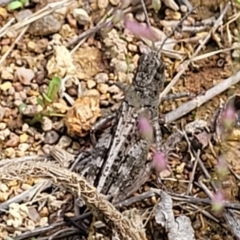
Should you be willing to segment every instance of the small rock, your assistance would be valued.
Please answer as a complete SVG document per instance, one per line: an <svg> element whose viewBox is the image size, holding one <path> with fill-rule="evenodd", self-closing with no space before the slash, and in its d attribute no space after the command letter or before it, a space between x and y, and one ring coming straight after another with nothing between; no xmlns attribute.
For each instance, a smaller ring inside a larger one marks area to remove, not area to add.
<svg viewBox="0 0 240 240"><path fill-rule="evenodd" d="M233 48L237 48L232 52L232 57L236 59L239 59L240 57L240 49L239 51L240 46L240 42L234 42L232 45Z"/></svg>
<svg viewBox="0 0 240 240"><path fill-rule="evenodd" d="M126 82L127 80L127 74L124 72L118 72L117 75L118 80L121 82Z"/></svg>
<svg viewBox="0 0 240 240"><path fill-rule="evenodd" d="M28 50L33 51L35 51L36 47L36 43L32 41L29 41L27 44L27 46Z"/></svg>
<svg viewBox="0 0 240 240"><path fill-rule="evenodd" d="M14 87L16 92L22 92L23 90L23 85L19 82L15 82L14 84L13 82L13 87Z"/></svg>
<svg viewBox="0 0 240 240"><path fill-rule="evenodd" d="M45 36L58 32L61 28L63 24L63 18L60 14L56 14L50 14L43 17L37 20L31 24L29 29L27 30L32 34L38 36Z"/></svg>
<svg viewBox="0 0 240 240"><path fill-rule="evenodd" d="M73 142L72 145L72 149L75 150L79 150L80 148L80 144L77 142Z"/></svg>
<svg viewBox="0 0 240 240"><path fill-rule="evenodd" d="M50 131L49 131L45 134L44 141L45 144L50 144L50 145L54 144L58 141L59 137L59 135L56 131L52 130Z"/></svg>
<svg viewBox="0 0 240 240"><path fill-rule="evenodd" d="M14 87L10 87L8 90L8 94L9 96L13 96L15 94L15 90Z"/></svg>
<svg viewBox="0 0 240 240"><path fill-rule="evenodd" d="M5 156L9 158L14 158L15 156L15 149L11 147L7 148L4 150L4 152Z"/></svg>
<svg viewBox="0 0 240 240"><path fill-rule="evenodd" d="M7 185L3 183L0 183L0 191L3 192L7 192L9 189Z"/></svg>
<svg viewBox="0 0 240 240"><path fill-rule="evenodd" d="M16 147L19 143L19 136L15 135L17 134L11 133L10 136L10 138L5 144L6 147Z"/></svg>
<svg viewBox="0 0 240 240"><path fill-rule="evenodd" d="M31 146L27 143L21 143L18 145L18 149L23 152L26 152L30 147Z"/></svg>
<svg viewBox="0 0 240 240"><path fill-rule="evenodd" d="M68 94L73 97L78 96L78 92L76 88L70 87L72 88L68 88L67 91Z"/></svg>
<svg viewBox="0 0 240 240"><path fill-rule="evenodd" d="M8 14L5 8L0 7L0 16L5 20L7 18ZM1 4L0 3L0 5L1 5Z"/></svg>
<svg viewBox="0 0 240 240"><path fill-rule="evenodd" d="M23 109L22 107L22 114L26 116L33 117L38 113L39 113L43 110L42 106L38 105L26 105L26 107L25 105Z"/></svg>
<svg viewBox="0 0 240 240"><path fill-rule="evenodd" d="M96 86L96 82L93 80L89 80L88 79L87 84L88 89L91 89Z"/></svg>
<svg viewBox="0 0 240 240"><path fill-rule="evenodd" d="M110 2L113 6L117 6L120 2L120 0L110 0Z"/></svg>
<svg viewBox="0 0 240 240"><path fill-rule="evenodd" d="M13 80L14 78L13 74L9 71L6 69L2 69L1 74L2 81L3 80Z"/></svg>
<svg viewBox="0 0 240 240"><path fill-rule="evenodd" d="M105 94L107 93L109 86L107 84L103 83L99 83L97 86L97 90L98 89L100 93Z"/></svg>
<svg viewBox="0 0 240 240"><path fill-rule="evenodd" d="M44 52L47 48L49 44L49 43L48 39L44 38L41 39L37 42L36 47L34 50L36 53L40 53L39 54Z"/></svg>
<svg viewBox="0 0 240 240"><path fill-rule="evenodd" d="M6 128L7 124L2 122L0 124L0 130L4 130Z"/></svg>
<svg viewBox="0 0 240 240"><path fill-rule="evenodd" d="M109 79L108 74L106 73L99 73L94 77L96 78L94 78L97 83L106 83Z"/></svg>
<svg viewBox="0 0 240 240"><path fill-rule="evenodd" d="M49 118L45 116L42 118L41 125L41 126L44 132L45 131L46 132L52 130L53 126L52 120Z"/></svg>
<svg viewBox="0 0 240 240"><path fill-rule="evenodd" d="M20 22L21 22L25 19L29 17L33 14L31 10L27 9L24 9L19 12L15 12L17 13L14 15L19 23Z"/></svg>
<svg viewBox="0 0 240 240"><path fill-rule="evenodd" d="M21 134L19 138L20 142L20 143L24 143L27 142L29 136L25 133L24 133L22 134Z"/></svg>
<svg viewBox="0 0 240 240"><path fill-rule="evenodd" d="M53 129L57 131L59 131L64 128L65 124L64 125L64 120L63 119L59 121L53 123Z"/></svg>
<svg viewBox="0 0 240 240"><path fill-rule="evenodd" d="M135 15L135 17L139 22L144 22L145 20L145 15L143 11L139 12Z"/></svg>
<svg viewBox="0 0 240 240"><path fill-rule="evenodd" d="M11 133L9 129L7 129L9 128L5 129L1 131L0 132L0 140L5 140L10 134Z"/></svg>
<svg viewBox="0 0 240 240"><path fill-rule="evenodd" d="M128 47L129 51L137 53L135 52L138 52L138 47L136 45L132 44L128 44Z"/></svg>
<svg viewBox="0 0 240 240"><path fill-rule="evenodd" d="M66 148L70 146L72 142L72 139L65 135L61 137L57 145L61 148L65 149Z"/></svg>
<svg viewBox="0 0 240 240"><path fill-rule="evenodd" d="M53 147L47 144L45 144L42 148L44 154L50 154L50 152L52 148Z"/></svg>
<svg viewBox="0 0 240 240"><path fill-rule="evenodd" d="M120 90L116 85L113 85L108 88L108 92L112 94L117 94L121 91Z"/></svg>
<svg viewBox="0 0 240 240"><path fill-rule="evenodd" d="M98 96L99 98L100 94L99 91L95 89L91 89L85 92L86 97L87 96Z"/></svg>
<svg viewBox="0 0 240 240"><path fill-rule="evenodd" d="M15 73L16 78L24 85L31 85L31 82L35 75L33 71L33 70L22 67L21 67L17 69Z"/></svg>
<svg viewBox="0 0 240 240"><path fill-rule="evenodd" d="M80 25L86 25L90 23L91 21L91 19L88 14L84 9L80 8L76 9L73 10L73 15L74 17Z"/></svg>
<svg viewBox="0 0 240 240"><path fill-rule="evenodd" d="M127 72L128 67L126 61L116 61L115 64L115 71L118 72L123 72L123 73Z"/></svg>
<svg viewBox="0 0 240 240"><path fill-rule="evenodd" d="M180 10L182 13L186 13L188 11L188 7L184 5L182 5L180 6Z"/></svg>
<svg viewBox="0 0 240 240"><path fill-rule="evenodd" d="M29 129L29 125L26 123L25 122L22 126L22 132L27 132Z"/></svg>
<svg viewBox="0 0 240 240"><path fill-rule="evenodd" d="M104 9L108 6L109 2L108 0L98 0L97 3L99 9Z"/></svg>

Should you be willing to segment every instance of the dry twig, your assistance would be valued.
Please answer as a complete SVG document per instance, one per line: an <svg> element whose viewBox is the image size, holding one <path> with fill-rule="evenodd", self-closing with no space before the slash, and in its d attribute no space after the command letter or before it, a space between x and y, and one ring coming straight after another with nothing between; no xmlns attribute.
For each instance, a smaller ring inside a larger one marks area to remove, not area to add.
<svg viewBox="0 0 240 240"><path fill-rule="evenodd" d="M136 229L131 222L118 211L117 211L115 207L105 199L103 195L99 194L94 187L89 184L84 178L79 176L79 175L68 170L60 167L58 164L50 162L44 162L44 164L40 161L28 161L22 164L11 163L4 166L0 168L0 172L2 179L6 178L9 179L10 177L15 178L25 178L30 176L35 177L39 177L52 180L54 184L63 187L72 192L79 197L82 197L86 204L95 216L102 221L109 227L115 229L119 235L121 239L146 240L145 233Z"/></svg>

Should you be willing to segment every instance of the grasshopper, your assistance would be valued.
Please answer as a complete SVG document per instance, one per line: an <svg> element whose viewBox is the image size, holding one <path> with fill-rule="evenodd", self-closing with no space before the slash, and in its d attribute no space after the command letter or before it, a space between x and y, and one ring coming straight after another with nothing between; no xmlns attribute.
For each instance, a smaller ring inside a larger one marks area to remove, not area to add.
<svg viewBox="0 0 240 240"><path fill-rule="evenodd" d="M163 88L164 78L164 65L160 59L157 51L150 51L149 53L141 55L139 59L137 70L132 83L127 90L123 101L113 120L115 126L108 130L103 137L99 139L90 157L89 162L80 172L91 184L96 186L98 191L111 197L113 202L119 201L130 195L135 189L130 191L131 185L136 182L146 169L147 157L151 143L150 141L142 137L138 128L138 122L142 115L146 117L150 120L155 131L155 136L157 149L160 149L161 141L160 127L158 122L159 110L159 95Z"/></svg>

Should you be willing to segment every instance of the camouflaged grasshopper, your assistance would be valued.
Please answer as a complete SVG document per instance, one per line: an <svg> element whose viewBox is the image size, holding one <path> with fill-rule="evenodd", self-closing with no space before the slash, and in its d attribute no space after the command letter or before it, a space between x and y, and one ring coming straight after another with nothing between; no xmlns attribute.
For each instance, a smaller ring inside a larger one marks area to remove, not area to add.
<svg viewBox="0 0 240 240"><path fill-rule="evenodd" d="M125 92L125 97L119 109L115 114L108 116L105 122L109 120L113 120L113 127L109 128L105 134L98 140L87 161L87 165L79 167L78 171L92 184L96 187L98 191L110 197L113 202L117 202L126 198L139 188L149 175L150 166L147 163L147 158L151 143L155 143L157 152L161 149L161 135L159 123L159 96L163 88L165 79L164 74L164 65L160 58L161 47L158 51L153 49L149 52L140 56L136 73L131 84ZM150 141L142 136L138 128L138 124L141 117L146 117L150 122L154 131L153 141ZM174 28L171 34L162 42L162 47L169 36L176 30ZM146 9L142 2L146 16L147 18ZM185 16L180 23L187 17Z"/></svg>

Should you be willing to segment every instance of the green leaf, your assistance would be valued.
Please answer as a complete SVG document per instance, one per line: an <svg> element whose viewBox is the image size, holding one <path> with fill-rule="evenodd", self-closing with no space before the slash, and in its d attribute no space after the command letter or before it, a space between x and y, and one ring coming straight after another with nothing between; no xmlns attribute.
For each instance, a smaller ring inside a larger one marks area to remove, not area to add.
<svg viewBox="0 0 240 240"><path fill-rule="evenodd" d="M44 107L44 103L42 99L39 97L37 98L37 102L40 106Z"/></svg>
<svg viewBox="0 0 240 240"><path fill-rule="evenodd" d="M7 7L9 11L14 11L15 10L23 7L23 4L19 1L12 1L14 2L10 2Z"/></svg>
<svg viewBox="0 0 240 240"><path fill-rule="evenodd" d="M37 113L39 114L36 114L30 122L29 124L32 125L38 122L41 122L42 118L43 117L41 113Z"/></svg>
<svg viewBox="0 0 240 240"><path fill-rule="evenodd" d="M42 95L45 101L48 101L46 102L51 103L52 102L52 98L51 100L46 93L43 93Z"/></svg>
<svg viewBox="0 0 240 240"><path fill-rule="evenodd" d="M24 7L25 5L26 4L28 0L20 0L20 2L21 2Z"/></svg>
<svg viewBox="0 0 240 240"><path fill-rule="evenodd" d="M22 103L19 107L19 113L22 114L23 114L23 110L28 106L24 103Z"/></svg>
<svg viewBox="0 0 240 240"><path fill-rule="evenodd" d="M45 98L49 103L49 99L51 103L55 98L56 97L61 85L61 79L59 77L55 77L53 78L52 78L49 84L48 90L46 94Z"/></svg>

